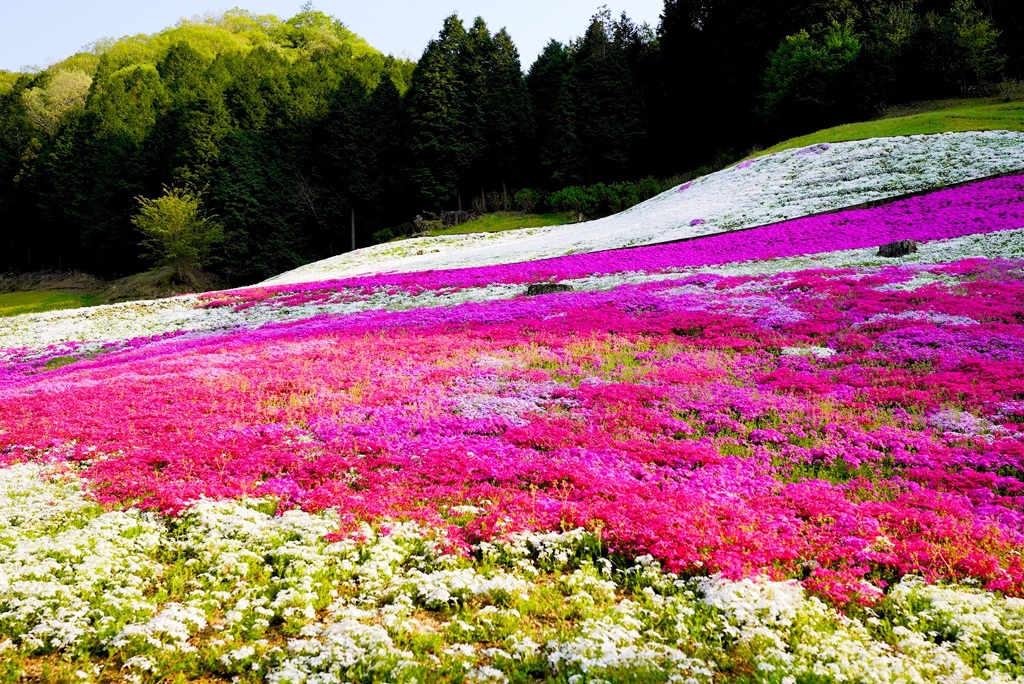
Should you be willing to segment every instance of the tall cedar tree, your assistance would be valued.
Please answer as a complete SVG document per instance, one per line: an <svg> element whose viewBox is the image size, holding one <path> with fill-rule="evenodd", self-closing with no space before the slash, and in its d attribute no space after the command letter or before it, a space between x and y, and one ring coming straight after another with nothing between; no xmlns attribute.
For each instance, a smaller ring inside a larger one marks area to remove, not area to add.
<svg viewBox="0 0 1024 684"><path fill-rule="evenodd" d="M566 167L566 177L577 176L585 183L631 179L640 171L637 164L646 136L641 111L641 96L630 70L624 43L616 41L615 26L606 10L595 16L583 37L574 43L571 50L571 65L565 80L561 114L572 118L571 127L577 146L576 151L567 151L566 160L577 159L579 164L575 174Z"/></svg>
<svg viewBox="0 0 1024 684"><path fill-rule="evenodd" d="M530 159L528 151L534 145L533 114L518 51L506 30L502 29L494 35L487 61L484 65L485 87L481 98L482 126L485 142L483 153L484 163L480 181L489 189L506 191L510 187L520 186L527 178Z"/></svg>
<svg viewBox="0 0 1024 684"><path fill-rule="evenodd" d="M535 182L547 185L549 181L561 167L559 150L553 150L554 143L559 139L556 135L556 125L570 117L556 115L559 99L563 91L570 64L566 47L558 41L551 40L534 62L529 71L526 81L532 108L535 138L537 142L533 163L535 170Z"/></svg>
<svg viewBox="0 0 1024 684"><path fill-rule="evenodd" d="M465 70L459 62L466 48L467 36L463 23L455 14L446 19L438 37L429 43L415 69L407 98L407 108L410 126L410 150L412 157L411 185L417 189L420 200L428 207L439 208L459 194L459 181L466 176L473 156L472 110L464 78Z"/></svg>

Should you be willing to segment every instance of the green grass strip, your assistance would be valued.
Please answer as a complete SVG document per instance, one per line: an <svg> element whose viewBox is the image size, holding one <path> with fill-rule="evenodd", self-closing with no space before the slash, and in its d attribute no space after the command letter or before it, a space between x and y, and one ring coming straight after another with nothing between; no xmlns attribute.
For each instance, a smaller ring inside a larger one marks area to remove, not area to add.
<svg viewBox="0 0 1024 684"><path fill-rule="evenodd" d="M17 293L0 294L0 317L5 317L63 309L77 308L90 305L92 297L56 292L15 292Z"/></svg>
<svg viewBox="0 0 1024 684"><path fill-rule="evenodd" d="M479 218L460 225L430 232L429 236L498 232L517 229L561 225L572 222L576 217L573 213L522 214L517 212L497 212L491 214L487 214Z"/></svg>
<svg viewBox="0 0 1024 684"><path fill-rule="evenodd" d="M753 155L758 156L793 148L799 148L826 142L834 143L874 138L955 132L997 130L1024 131L1024 101L1004 103L993 103L989 100L957 100L955 106L910 115L842 125L785 141Z"/></svg>

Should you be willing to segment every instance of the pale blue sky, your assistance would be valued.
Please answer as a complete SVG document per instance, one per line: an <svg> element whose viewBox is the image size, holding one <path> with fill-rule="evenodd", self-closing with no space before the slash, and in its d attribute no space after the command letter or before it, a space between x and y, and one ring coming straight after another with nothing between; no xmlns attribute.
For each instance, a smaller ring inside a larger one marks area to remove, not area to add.
<svg viewBox="0 0 1024 684"><path fill-rule="evenodd" d="M218 0L104 0L98 3L80 0L3 0L0 24L0 69L15 71L29 65L44 67L68 56L100 38L156 32L184 18L239 7L258 13L271 13L287 19L297 13L304 0L248 0L244 3ZM604 0L321 0L314 2L316 8L341 19L347 26L384 52L418 59L427 42L440 30L444 18L456 11L466 21L482 15L493 31L505 26L519 49L525 70L551 37L564 42L584 32L587 22ZM664 0L606 0L615 17L624 10L638 24L646 22L656 28Z"/></svg>

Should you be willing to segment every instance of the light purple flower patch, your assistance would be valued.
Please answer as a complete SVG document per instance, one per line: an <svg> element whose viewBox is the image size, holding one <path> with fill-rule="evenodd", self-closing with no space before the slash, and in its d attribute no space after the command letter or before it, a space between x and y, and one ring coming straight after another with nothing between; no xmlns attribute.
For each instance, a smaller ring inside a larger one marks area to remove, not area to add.
<svg viewBox="0 0 1024 684"><path fill-rule="evenodd" d="M831 147L829 143L822 143L814 145L799 150L795 155L799 157L811 155L817 155L827 151Z"/></svg>

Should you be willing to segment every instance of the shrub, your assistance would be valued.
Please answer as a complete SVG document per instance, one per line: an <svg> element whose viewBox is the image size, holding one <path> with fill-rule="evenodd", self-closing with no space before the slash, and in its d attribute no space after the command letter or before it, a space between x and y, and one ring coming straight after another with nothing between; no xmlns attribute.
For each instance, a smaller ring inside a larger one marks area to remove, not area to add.
<svg viewBox="0 0 1024 684"><path fill-rule="evenodd" d="M177 277L188 280L194 277L208 261L213 246L223 241L223 230L214 217L206 215L202 208L202 191L190 188L164 187L164 195L155 199L136 197L142 209L131 221L140 231L145 239L139 243L146 251L146 255L155 260L158 266L169 265Z"/></svg>
<svg viewBox="0 0 1024 684"><path fill-rule="evenodd" d="M513 202L514 206L523 213L528 214L533 213L536 208L540 203L542 199L541 194L537 191L529 188L525 188L516 192L513 197Z"/></svg>

